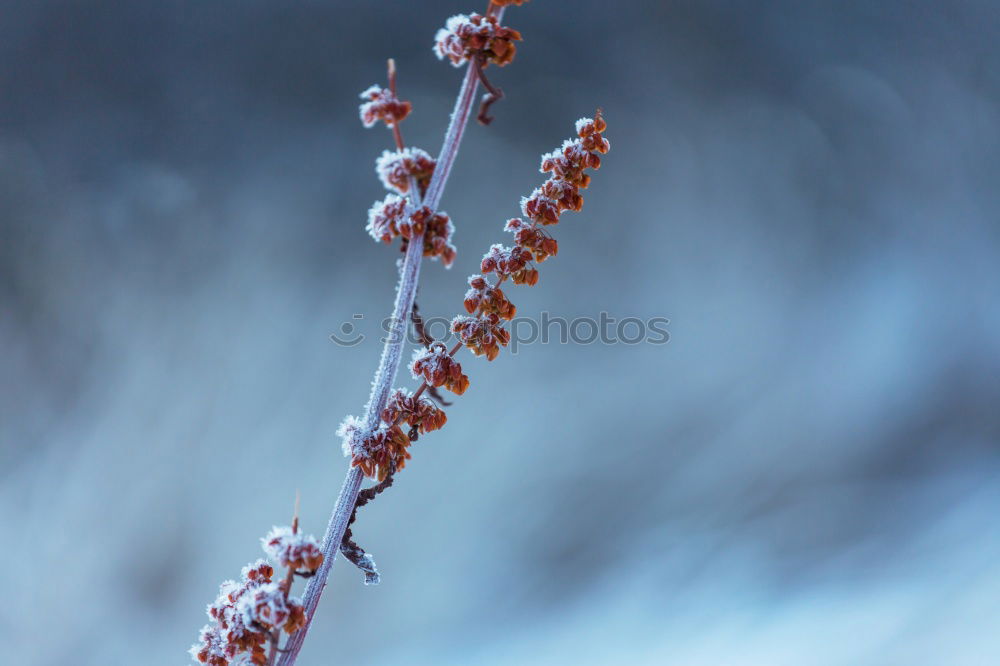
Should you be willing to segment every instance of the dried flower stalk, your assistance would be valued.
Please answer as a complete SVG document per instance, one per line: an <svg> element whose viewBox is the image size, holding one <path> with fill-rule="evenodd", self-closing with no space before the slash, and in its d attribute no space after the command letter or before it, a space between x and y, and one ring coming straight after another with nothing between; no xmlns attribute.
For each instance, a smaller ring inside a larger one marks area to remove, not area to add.
<svg viewBox="0 0 1000 666"><path fill-rule="evenodd" d="M506 5L521 5L527 0L492 0L485 15L454 15L436 35L434 53L456 66L468 65L437 160L423 150L405 145L400 125L413 109L410 103L397 98L395 64L389 60L388 87L373 86L362 93L361 122L368 128L382 121L392 131L395 151L386 150L376 161L376 174L391 193L369 210L367 232L378 242L390 243L400 236L403 256L390 326L363 418L347 417L338 431L351 463L320 546L299 534L297 516L291 528L276 528L262 541L269 555L288 570L283 582L273 583L271 567L262 561L245 570L243 584L227 583L209 614L217 625L206 625L201 641L191 652L199 662L217 666L248 662L260 666L292 666L298 657L338 550L364 572L366 585L379 582L374 559L355 543L350 529L360 508L388 488L410 457L409 446L421 435L442 428L447 421L438 387L461 396L470 384L455 356L462 345L492 361L511 339L503 324L514 317L516 308L499 286L509 278L513 284L536 285L539 273L535 265L558 253L558 243L542 228L558 223L562 211L582 209L581 189L588 187L590 178L583 170L600 168L600 155L609 150L602 113L577 122L577 137L542 158L541 172L551 174L548 180L520 203L524 218L509 219L504 229L514 234L514 246L493 245L480 262L483 275L472 275L463 303L466 314L454 318L451 329L460 339L451 349L425 334L415 301L422 256L439 259L447 268L457 253L451 242L453 223L438 207L471 113L478 83L486 88L477 117L482 124L490 123L489 107L504 95L484 74L488 65L504 66L513 60L521 33L500 24ZM414 392L392 388L400 365L408 320L412 319L423 345L415 351L409 369L420 385ZM309 578L301 601L289 596L295 574ZM377 480L376 485L361 491L364 476ZM279 647L282 632L289 634L284 647Z"/></svg>

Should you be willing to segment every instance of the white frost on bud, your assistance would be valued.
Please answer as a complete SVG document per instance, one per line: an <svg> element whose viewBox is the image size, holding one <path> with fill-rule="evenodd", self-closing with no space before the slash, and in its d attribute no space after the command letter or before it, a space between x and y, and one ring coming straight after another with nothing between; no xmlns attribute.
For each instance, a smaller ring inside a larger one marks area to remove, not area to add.
<svg viewBox="0 0 1000 666"><path fill-rule="evenodd" d="M190 648L189 652L193 660L200 663L199 654L204 654L210 660L213 658L221 658L228 659L225 649L226 642L220 633L217 625L205 624L199 633L199 638L201 642L195 644Z"/></svg>
<svg viewBox="0 0 1000 666"><path fill-rule="evenodd" d="M415 380L422 381L424 377L423 373L418 373L413 370L415 364L420 360L428 370L429 374L434 375L440 371L442 364L450 360L450 356L444 344L439 342L434 344L429 348L418 347L414 349L410 364L411 374Z"/></svg>
<svg viewBox="0 0 1000 666"><path fill-rule="evenodd" d="M360 98L366 101L359 106L359 115L364 127L371 128L377 122L377 118L373 115L369 115L369 111L373 106L384 102L387 98L389 91L384 89L375 83L360 94Z"/></svg>
<svg viewBox="0 0 1000 666"><path fill-rule="evenodd" d="M342 447L345 457L368 457L368 453L361 443L365 429L363 420L350 414L343 421L336 432L337 436L342 438Z"/></svg>
<svg viewBox="0 0 1000 666"><path fill-rule="evenodd" d="M270 582L250 590L239 599L236 609L242 619L245 626L252 627L256 624L266 627L275 627L284 624L290 613L283 591L278 583Z"/></svg>
<svg viewBox="0 0 1000 666"><path fill-rule="evenodd" d="M378 96L382 94L382 88L379 84L374 84L368 88L361 93L359 97L364 100L368 101L374 96Z"/></svg>
<svg viewBox="0 0 1000 666"><path fill-rule="evenodd" d="M365 231L377 242L384 242L391 239L395 235L392 231L393 223L398 224L402 220L406 205L405 200L395 194L389 194L385 199L375 202L368 211L368 218Z"/></svg>
<svg viewBox="0 0 1000 666"><path fill-rule="evenodd" d="M384 150L381 156L376 159L375 171L386 189L402 193L400 189L389 180L395 174L397 178L405 178L418 162L433 162L433 158L424 150L414 147L407 147L401 150Z"/></svg>
<svg viewBox="0 0 1000 666"><path fill-rule="evenodd" d="M292 528L287 526L274 526L268 534L261 540L262 548L269 557L283 568L289 568L297 564L297 560L301 559L304 552L313 551L319 552L319 545L314 536L305 534L300 531L293 532Z"/></svg>
<svg viewBox="0 0 1000 666"><path fill-rule="evenodd" d="M432 49L438 59L442 60L449 56L446 47L453 46L453 41L460 41L458 34L459 30L468 25L474 29L478 29L472 22L469 16L464 14L457 14L447 19L444 28L440 28L437 32L434 39L435 42ZM452 60L451 63L454 67L459 67L463 64L468 61L467 55L462 54L458 60Z"/></svg>

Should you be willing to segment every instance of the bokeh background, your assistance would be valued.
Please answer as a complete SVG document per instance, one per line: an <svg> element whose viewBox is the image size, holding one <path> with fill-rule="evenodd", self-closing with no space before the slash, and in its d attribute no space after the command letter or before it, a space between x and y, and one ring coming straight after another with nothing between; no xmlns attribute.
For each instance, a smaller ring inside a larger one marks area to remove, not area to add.
<svg viewBox="0 0 1000 666"><path fill-rule="evenodd" d="M491 128L471 127L443 202L458 226L456 267L425 263L419 301L427 316L449 316L459 308L467 274L540 177L537 158L571 133L574 119L603 106L613 147L578 213L557 227L561 255L543 266L539 287L511 292L522 315L669 317L668 345L529 345L492 363L468 358L472 389L450 409L447 429L421 440L394 488L361 514L356 533L384 571L381 587L364 587L356 569L337 563L301 664L997 664L1000 656L1000 11L993 2L537 1L509 11L506 22L526 35L515 64L493 73L507 93ZM298 489L305 529L321 535L346 467L334 431L344 415L361 411L380 351L378 323L391 309L397 252L371 242L363 230L366 209L382 193L372 163L391 138L357 122L357 92L383 79L385 57L398 58L401 91L416 107L405 128L408 141L436 153L462 74L430 54L431 37L449 14L484 8L452 1L4 1L0 30L0 574L0 641L7 664L183 664L218 584L260 554L258 540L273 524L288 523ZM328 339L346 320L370 337L357 347L338 347Z"/></svg>

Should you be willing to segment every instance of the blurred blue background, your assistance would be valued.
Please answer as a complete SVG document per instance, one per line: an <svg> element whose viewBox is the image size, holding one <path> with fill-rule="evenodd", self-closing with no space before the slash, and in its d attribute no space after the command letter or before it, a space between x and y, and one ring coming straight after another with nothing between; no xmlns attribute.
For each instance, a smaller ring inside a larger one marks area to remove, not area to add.
<svg viewBox="0 0 1000 666"><path fill-rule="evenodd" d="M996 2L556 2L539 0L509 11L505 22L526 36L515 63L492 74L507 93L490 128L471 126L443 202L457 225L455 268L425 263L419 302L427 316L449 316L459 310L467 276L540 177L537 157L571 134L573 121L603 106L613 147L578 213L556 228L562 252L544 266L538 287L510 291L521 315L669 317L669 345L529 345L494 362L465 358L473 387L450 408L447 429L421 439L394 488L361 514L355 533L383 569L383 585L364 588L360 573L338 561L300 664L996 664L1000 659L1000 15ZM431 55L432 36L448 15L485 8L454 2L38 0L3 3L0 44L0 522L3 526L0 638L8 664L182 664L219 584L260 554L258 538L289 519L298 489L304 528L320 536L346 467L334 431L344 415L362 410L380 350L377 324L391 309L397 251L372 243L363 230L367 207L383 194L372 167L390 134L360 128L356 94L384 77L385 57L399 62L401 95L414 103L407 140L436 154L462 74ZM349 320L371 337L357 347L337 347L328 338Z"/></svg>

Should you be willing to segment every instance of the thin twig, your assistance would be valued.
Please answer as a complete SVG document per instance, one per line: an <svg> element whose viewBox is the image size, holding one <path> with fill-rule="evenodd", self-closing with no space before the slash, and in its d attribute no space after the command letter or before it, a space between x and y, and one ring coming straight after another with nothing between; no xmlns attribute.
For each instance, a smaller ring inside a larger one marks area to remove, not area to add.
<svg viewBox="0 0 1000 666"><path fill-rule="evenodd" d="M360 491L353 511L351 515L340 546L340 552L350 561L365 573L365 579L367 584L377 583L379 579L378 573L370 556L354 541L351 527L356 520L357 510L367 504L380 494L392 486L397 469L395 459L391 459L390 468L385 479L375 485Z"/></svg>
<svg viewBox="0 0 1000 666"><path fill-rule="evenodd" d="M486 76L485 72L486 62L482 55L477 55L474 64L469 66L474 68L479 79L488 92L483 95L477 118L479 123L485 125L489 125L495 117L489 115L489 110L492 105L504 97L503 90L492 84Z"/></svg>

